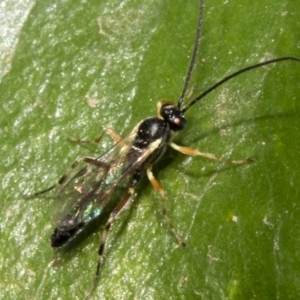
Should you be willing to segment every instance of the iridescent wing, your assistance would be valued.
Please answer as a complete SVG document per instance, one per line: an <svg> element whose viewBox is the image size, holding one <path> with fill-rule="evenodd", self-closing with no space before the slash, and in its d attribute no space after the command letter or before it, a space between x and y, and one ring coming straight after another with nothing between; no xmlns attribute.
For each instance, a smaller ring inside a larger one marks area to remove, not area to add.
<svg viewBox="0 0 300 300"><path fill-rule="evenodd" d="M117 143L105 153L95 159L91 159L91 162L79 162L68 177L69 178L63 185L54 204L53 213L53 221L57 227L67 230L77 227L81 224L87 223L100 215L108 202L114 194L120 194L125 192L128 187L133 171L137 169L149 156L153 151L148 149L142 150L135 148L133 152L132 144L135 137L138 125L133 130L129 136Z"/></svg>

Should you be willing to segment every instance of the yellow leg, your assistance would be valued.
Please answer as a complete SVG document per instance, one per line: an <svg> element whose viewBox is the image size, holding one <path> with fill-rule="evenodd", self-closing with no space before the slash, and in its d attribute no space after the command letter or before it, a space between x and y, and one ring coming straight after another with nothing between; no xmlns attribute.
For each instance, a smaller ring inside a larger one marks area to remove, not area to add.
<svg viewBox="0 0 300 300"><path fill-rule="evenodd" d="M163 198L164 196L164 191L162 187L158 181L159 180L156 180L152 172L151 168L148 168L147 171L147 175L150 182L154 189L158 191L161 195Z"/></svg>
<svg viewBox="0 0 300 300"><path fill-rule="evenodd" d="M69 140L73 142L81 143L92 144L98 144L101 140L106 132L106 134L107 134L117 143L121 141L121 137L112 129L110 128L106 128L108 129L104 129L101 133L95 140L91 141L86 140L82 140L72 137L68 137Z"/></svg>
<svg viewBox="0 0 300 300"><path fill-rule="evenodd" d="M155 189L161 194L162 198L162 212L170 228L170 229L179 243L180 244L185 248L187 247L186 243L183 241L182 237L178 234L169 217L168 216L166 204L166 201L164 195L164 191L162 187L158 181L155 178L152 172L152 166L148 168L147 169L147 175L150 182L154 189Z"/></svg>
<svg viewBox="0 0 300 300"><path fill-rule="evenodd" d="M224 159L215 155L214 154L201 152L195 149L190 148L177 145L174 143L170 143L169 145L174 149L186 155L195 156L200 156L218 161L222 161L227 163L238 164L243 164L248 163L253 161L253 159L251 158L247 158L243 160L230 160Z"/></svg>

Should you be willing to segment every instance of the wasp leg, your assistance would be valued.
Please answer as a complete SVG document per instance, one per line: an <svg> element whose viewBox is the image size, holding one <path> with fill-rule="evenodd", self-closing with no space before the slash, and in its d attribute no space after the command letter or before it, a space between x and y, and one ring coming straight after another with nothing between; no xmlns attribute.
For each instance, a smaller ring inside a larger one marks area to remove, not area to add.
<svg viewBox="0 0 300 300"><path fill-rule="evenodd" d="M79 163L84 162L88 164L93 164L97 166L100 166L105 168L109 168L110 166L103 162L89 157L82 157L80 158L79 158L73 163L69 169L58 181L58 182L46 189L32 194L26 195L25 193L23 196L24 199L28 199L37 197L38 196L46 193L54 189L55 188L64 184L69 176ZM81 172L83 172L87 169L83 168Z"/></svg>
<svg viewBox="0 0 300 300"><path fill-rule="evenodd" d="M103 138L104 134L108 134L116 143L119 143L121 141L121 137L112 129L110 128L106 128L108 129L104 129L101 133L95 140L91 141L87 140L83 140L72 137L68 137L68 140L74 142L78 143L91 144L98 144L101 140Z"/></svg>
<svg viewBox="0 0 300 300"><path fill-rule="evenodd" d="M230 160L224 159L213 154L209 153L201 152L195 149L190 148L177 145L173 143L168 144L174 149L186 155L195 156L200 156L218 161L235 164L244 164L252 162L254 160L251 158L247 158L243 160Z"/></svg>
<svg viewBox="0 0 300 300"><path fill-rule="evenodd" d="M96 272L93 283L87 295L84 299L84 300L88 300L91 296L97 285L97 283L99 279L101 263L102 261L106 243L107 237L112 224L125 206L130 200L134 194L136 182L133 182L128 190L126 194L114 209L110 215L103 232L101 238L100 246L98 252L98 260Z"/></svg>
<svg viewBox="0 0 300 300"><path fill-rule="evenodd" d="M162 198L162 212L170 228L170 229L179 243L180 244L185 248L188 246L186 244L181 237L177 232L170 219L167 212L166 202L164 194L164 191L162 187L158 181L154 176L152 172L152 167L149 167L147 170L147 175L150 182L154 189L155 189L161 194Z"/></svg>

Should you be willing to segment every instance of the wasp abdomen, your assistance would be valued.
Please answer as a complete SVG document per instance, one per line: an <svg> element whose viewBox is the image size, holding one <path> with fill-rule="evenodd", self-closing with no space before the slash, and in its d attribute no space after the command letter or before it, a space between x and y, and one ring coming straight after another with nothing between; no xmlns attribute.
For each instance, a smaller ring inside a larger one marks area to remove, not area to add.
<svg viewBox="0 0 300 300"><path fill-rule="evenodd" d="M71 229L67 229L65 230L57 228L56 227L50 239L51 247L56 248L60 247L64 245L68 242L76 235L78 234L78 233L82 228L84 224L82 222L75 227Z"/></svg>

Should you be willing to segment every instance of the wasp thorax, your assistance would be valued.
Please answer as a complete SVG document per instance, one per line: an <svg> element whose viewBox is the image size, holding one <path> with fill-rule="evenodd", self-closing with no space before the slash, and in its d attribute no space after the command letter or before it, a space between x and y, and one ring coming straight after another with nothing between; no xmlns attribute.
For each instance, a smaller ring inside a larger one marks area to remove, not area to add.
<svg viewBox="0 0 300 300"><path fill-rule="evenodd" d="M167 130L167 124L165 120L160 119L156 117L152 118L149 118L145 120L139 125L136 137L133 143L133 145L139 148L145 148L152 143L157 140L161 139L167 141L170 137L170 131Z"/></svg>
<svg viewBox="0 0 300 300"><path fill-rule="evenodd" d="M172 131L179 131L185 129L187 122L183 113L181 110L172 104L165 104L161 106L160 113L161 117L168 123Z"/></svg>

